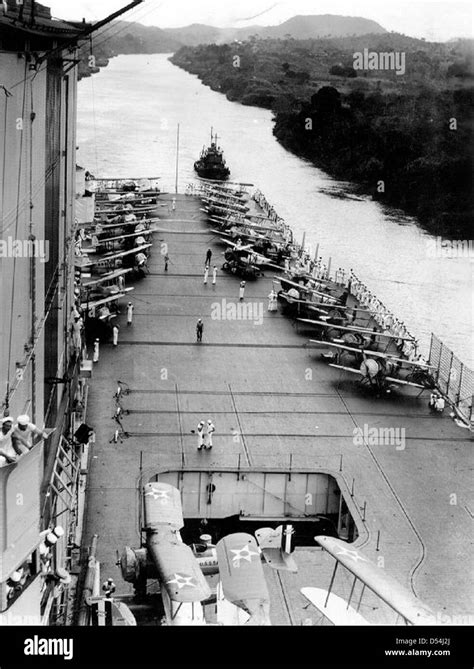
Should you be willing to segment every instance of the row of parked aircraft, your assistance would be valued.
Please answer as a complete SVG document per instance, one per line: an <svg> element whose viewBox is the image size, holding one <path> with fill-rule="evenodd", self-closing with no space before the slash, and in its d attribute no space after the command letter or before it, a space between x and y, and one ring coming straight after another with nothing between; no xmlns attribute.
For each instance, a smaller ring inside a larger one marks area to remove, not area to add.
<svg viewBox="0 0 474 669"><path fill-rule="evenodd" d="M233 190L208 182L204 187L203 208L216 228L212 230L226 247L224 268L244 277L253 278L261 275L264 269L273 268L281 273L274 278L282 285L278 295L285 312L314 332L317 336L310 339L311 346L324 346L331 350L322 356L331 366L359 377L360 381L378 393L391 391L393 386L413 387L421 390L435 388L435 383L430 366L416 355L417 342L413 338L392 333L374 324L375 313L351 300L345 287L328 278L311 275L298 256L283 224L269 217L251 212L237 183ZM412 355L403 355L400 351L403 347L412 349Z"/></svg>

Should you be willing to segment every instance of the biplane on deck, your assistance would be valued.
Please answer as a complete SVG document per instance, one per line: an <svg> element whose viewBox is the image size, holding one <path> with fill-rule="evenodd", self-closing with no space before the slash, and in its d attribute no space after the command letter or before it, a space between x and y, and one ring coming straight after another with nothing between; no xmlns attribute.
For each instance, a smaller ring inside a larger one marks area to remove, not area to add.
<svg viewBox="0 0 474 669"><path fill-rule="evenodd" d="M438 625L434 612L418 598L382 568L376 565L359 550L352 547L342 540L327 536L316 536L315 541L326 552L336 560L328 589L309 587L300 588L302 593L318 610L326 618L334 625L402 624L409 625ZM370 623L360 612L365 590L369 590L375 597L386 605L389 612L393 614L385 623ZM352 575L353 579L347 601L333 592L336 574L340 566ZM357 581L361 585L358 602L352 607Z"/></svg>

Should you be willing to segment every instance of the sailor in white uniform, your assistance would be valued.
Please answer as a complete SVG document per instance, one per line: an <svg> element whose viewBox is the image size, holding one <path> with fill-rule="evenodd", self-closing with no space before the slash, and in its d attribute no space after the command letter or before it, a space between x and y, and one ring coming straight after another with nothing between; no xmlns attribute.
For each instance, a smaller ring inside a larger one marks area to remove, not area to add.
<svg viewBox="0 0 474 669"><path fill-rule="evenodd" d="M277 294L274 290L273 287L268 297L269 302L268 303L268 311L272 312L277 311Z"/></svg>
<svg viewBox="0 0 474 669"><path fill-rule="evenodd" d="M200 421L197 427L198 439L198 450L202 450L202 449L204 445L204 422Z"/></svg>
<svg viewBox="0 0 474 669"><path fill-rule="evenodd" d="M13 417L9 416L1 419L0 440L0 467L1 467L16 461L17 457L21 451L16 451L13 446L12 440L13 430Z"/></svg>
<svg viewBox="0 0 474 669"><path fill-rule="evenodd" d="M211 419L210 421L210 418L207 422L207 441L206 448L208 449L212 449L213 444L212 443L212 436L215 431L215 427Z"/></svg>

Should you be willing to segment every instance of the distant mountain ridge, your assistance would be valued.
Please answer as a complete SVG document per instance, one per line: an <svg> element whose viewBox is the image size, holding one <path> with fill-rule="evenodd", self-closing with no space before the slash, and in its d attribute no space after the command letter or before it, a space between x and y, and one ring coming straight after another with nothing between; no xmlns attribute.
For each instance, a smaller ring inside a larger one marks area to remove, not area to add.
<svg viewBox="0 0 474 669"><path fill-rule="evenodd" d="M262 26L256 25L243 28L222 28L196 23L184 27L163 29L156 26L146 26L137 22L117 21L98 30L92 41L92 53L96 59L95 63L90 63L91 48L89 43L85 43L80 50L79 78L85 77L98 72L100 67L106 66L109 59L119 54L158 53L169 53L178 51L182 47L191 47L202 45L231 43L235 40L244 41L257 34L261 38L279 39L291 37L296 40L326 38L358 37L369 34L376 35L388 34L384 28L374 21L365 18L331 15L299 15L291 18L280 25L270 26Z"/></svg>
<svg viewBox="0 0 474 669"><path fill-rule="evenodd" d="M237 40L243 41L254 35L264 38L282 38L288 35L295 39L307 39L321 37L343 37L352 35L379 34L388 32L375 21L359 17L342 16L326 14L327 15L299 15L291 18L281 24L273 26L265 26L255 25L243 28L221 28L200 24L193 24L180 28L167 28L163 31L177 41L187 46L195 46L199 44L210 43L220 44Z"/></svg>

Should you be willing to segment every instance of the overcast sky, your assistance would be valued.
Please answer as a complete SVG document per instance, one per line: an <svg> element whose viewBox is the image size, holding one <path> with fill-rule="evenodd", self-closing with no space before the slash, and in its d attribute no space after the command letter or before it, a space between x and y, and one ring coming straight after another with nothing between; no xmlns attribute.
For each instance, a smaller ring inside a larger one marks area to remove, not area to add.
<svg viewBox="0 0 474 669"><path fill-rule="evenodd" d="M358 16L374 20L390 31L400 32L411 36L443 41L456 37L473 37L473 17L472 2L453 0L426 0L422 2L410 0L285 0L278 2L271 0L214 0L145 0L142 4L124 15L124 19L161 27L178 27L196 23L225 27L242 27L250 25L272 25L279 24L297 14L333 14L349 16ZM129 0L42 0L42 4L50 6L54 16L66 19L85 19L89 21L96 21L129 4Z"/></svg>

